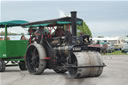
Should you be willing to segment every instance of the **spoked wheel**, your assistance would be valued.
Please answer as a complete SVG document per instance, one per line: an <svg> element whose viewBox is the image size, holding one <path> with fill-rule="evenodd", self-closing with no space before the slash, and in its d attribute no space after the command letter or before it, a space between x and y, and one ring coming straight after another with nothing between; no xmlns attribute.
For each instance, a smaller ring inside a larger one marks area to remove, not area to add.
<svg viewBox="0 0 128 85"><path fill-rule="evenodd" d="M25 63L25 61L21 61L20 60L19 65L20 70L27 70Z"/></svg>
<svg viewBox="0 0 128 85"><path fill-rule="evenodd" d="M26 63L28 71L33 74L38 75L36 74L41 74L44 70L46 66L46 61L42 59L45 57L46 57L45 49L39 44L32 44L28 47L26 57Z"/></svg>
<svg viewBox="0 0 128 85"><path fill-rule="evenodd" d="M0 59L0 72L4 72L5 70L5 63L3 59Z"/></svg>

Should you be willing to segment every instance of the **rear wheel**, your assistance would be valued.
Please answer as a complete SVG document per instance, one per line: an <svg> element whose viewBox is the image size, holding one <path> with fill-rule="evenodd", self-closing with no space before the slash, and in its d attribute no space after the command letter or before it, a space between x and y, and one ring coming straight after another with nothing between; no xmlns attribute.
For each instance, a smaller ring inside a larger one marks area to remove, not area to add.
<svg viewBox="0 0 128 85"><path fill-rule="evenodd" d="M5 63L3 59L0 59L0 72L4 72L5 70Z"/></svg>
<svg viewBox="0 0 128 85"><path fill-rule="evenodd" d="M42 48L44 47L39 44L32 44L28 47L26 57L26 63L28 71L32 74L37 75L43 73L44 70L46 66L46 61L42 59L46 57L46 53L44 48Z"/></svg>
<svg viewBox="0 0 128 85"><path fill-rule="evenodd" d="M27 70L26 66L24 61L20 61L19 64L20 71L21 70Z"/></svg>

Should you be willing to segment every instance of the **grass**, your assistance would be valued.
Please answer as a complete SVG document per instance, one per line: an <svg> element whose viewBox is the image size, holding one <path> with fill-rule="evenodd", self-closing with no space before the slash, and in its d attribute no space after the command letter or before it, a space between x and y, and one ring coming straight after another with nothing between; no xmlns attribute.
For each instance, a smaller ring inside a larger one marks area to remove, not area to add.
<svg viewBox="0 0 128 85"><path fill-rule="evenodd" d="M111 53L107 53L104 55L128 55L127 53L123 53L120 51L115 51Z"/></svg>

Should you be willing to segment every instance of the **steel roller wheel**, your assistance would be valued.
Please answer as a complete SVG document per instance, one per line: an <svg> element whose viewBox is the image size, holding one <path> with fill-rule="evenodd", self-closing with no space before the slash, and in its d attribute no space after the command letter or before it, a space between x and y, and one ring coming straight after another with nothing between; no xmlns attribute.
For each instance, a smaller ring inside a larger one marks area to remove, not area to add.
<svg viewBox="0 0 128 85"><path fill-rule="evenodd" d="M0 59L0 72L4 72L5 70L5 63L3 59Z"/></svg>
<svg viewBox="0 0 128 85"><path fill-rule="evenodd" d="M27 68L30 73L35 75L42 74L45 69L46 65L46 61L42 59L46 57L46 53L44 48L42 48L44 47L39 44L32 44L28 47L26 57L26 62Z"/></svg>
<svg viewBox="0 0 128 85"><path fill-rule="evenodd" d="M69 65L73 66L68 69L69 73L69 75L71 78L75 78L90 77L96 77L101 75L102 73L104 64L101 56L98 52L94 52L90 51L88 52L85 51L81 52L74 52L71 57L71 59L69 59ZM81 68L76 68L78 67L83 67Z"/></svg>
<svg viewBox="0 0 128 85"><path fill-rule="evenodd" d="M75 74L77 74L77 70L79 69L75 68L68 68L69 76L72 78L77 78L78 75ZM68 64L71 64L73 66L77 66L78 62L77 64L77 60L74 54L71 54L71 56L68 60Z"/></svg>

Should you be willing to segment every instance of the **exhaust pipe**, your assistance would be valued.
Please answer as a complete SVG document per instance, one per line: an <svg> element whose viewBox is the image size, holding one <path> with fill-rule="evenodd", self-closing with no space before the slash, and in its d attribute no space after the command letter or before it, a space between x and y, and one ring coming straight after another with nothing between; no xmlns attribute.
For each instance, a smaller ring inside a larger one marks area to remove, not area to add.
<svg viewBox="0 0 128 85"><path fill-rule="evenodd" d="M76 11L72 11L71 14L71 19L72 31L72 36L77 36L77 26L76 28L77 24L76 26L77 22L76 24L77 20L77 17L76 19L77 13Z"/></svg>

